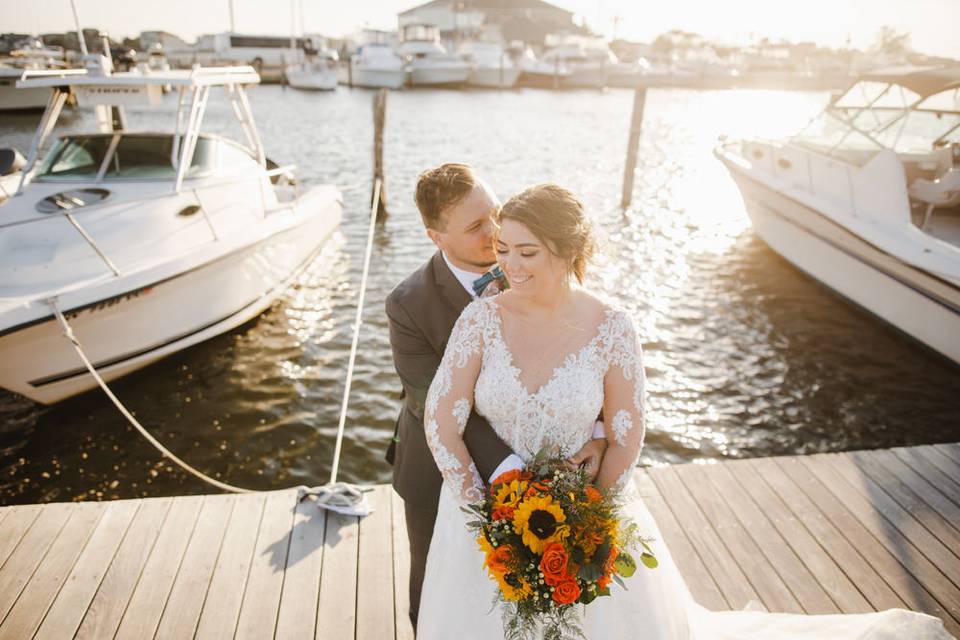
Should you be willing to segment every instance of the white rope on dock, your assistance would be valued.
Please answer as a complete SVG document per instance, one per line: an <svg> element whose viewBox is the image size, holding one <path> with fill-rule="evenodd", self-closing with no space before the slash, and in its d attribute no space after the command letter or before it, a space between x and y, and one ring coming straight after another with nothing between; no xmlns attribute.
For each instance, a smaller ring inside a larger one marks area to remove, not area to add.
<svg viewBox="0 0 960 640"><path fill-rule="evenodd" d="M330 484L336 483L349 398L362 318L363 306L369 273L377 214L382 184L378 177L374 185L374 190L363 270L361 279L354 331L349 359L345 386L330 479Z"/></svg>
<svg viewBox="0 0 960 640"><path fill-rule="evenodd" d="M64 334L72 344L88 370L105 393L124 416L152 445L186 471L206 482L223 490L236 493L252 493L252 490L234 486L209 477L182 460L167 449L148 432L126 408L110 389L87 357L80 343L74 334L69 324L57 305L55 297L47 301L61 325Z"/></svg>
<svg viewBox="0 0 960 640"><path fill-rule="evenodd" d="M368 490L347 483L337 482L337 478L346 418L362 318L363 305L369 274L373 242L382 183L378 177L375 182L369 229L352 342L330 479L326 485L311 488L298 484L299 501L312 495L319 506L342 513L362 516L372 512L362 495ZM256 493L262 491L235 486L212 478L185 462L169 450L148 432L116 396L105 382L84 352L83 348L53 297L46 300L61 326L64 336L71 342L85 366L94 379L120 412L139 433L159 451L183 469L201 480L222 490L234 493Z"/></svg>

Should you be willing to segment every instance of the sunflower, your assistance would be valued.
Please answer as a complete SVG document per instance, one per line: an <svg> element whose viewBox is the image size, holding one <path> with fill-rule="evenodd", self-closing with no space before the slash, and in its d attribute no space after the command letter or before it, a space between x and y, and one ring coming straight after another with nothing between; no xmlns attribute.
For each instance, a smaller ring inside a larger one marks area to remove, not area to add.
<svg viewBox="0 0 960 640"><path fill-rule="evenodd" d="M532 592L532 587L528 581L514 573L510 573L497 577L500 589L505 599L509 601L519 601L528 597Z"/></svg>
<svg viewBox="0 0 960 640"><path fill-rule="evenodd" d="M528 483L523 480L515 479L507 483L502 484L493 488L494 506L495 508L507 506L508 507L516 507L527 488Z"/></svg>
<svg viewBox="0 0 960 640"><path fill-rule="evenodd" d="M570 534L569 526L565 524L566 516L560 505L554 502L553 498L549 496L531 496L522 501L517 508L514 517L514 529L516 533L522 536L523 543L534 553L541 554L547 545L554 542L561 542Z"/></svg>

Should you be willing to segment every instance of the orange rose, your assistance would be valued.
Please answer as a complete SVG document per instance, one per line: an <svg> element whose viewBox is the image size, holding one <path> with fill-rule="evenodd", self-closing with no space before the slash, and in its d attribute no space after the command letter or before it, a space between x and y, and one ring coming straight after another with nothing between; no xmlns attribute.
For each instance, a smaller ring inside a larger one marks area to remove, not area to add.
<svg viewBox="0 0 960 640"><path fill-rule="evenodd" d="M491 516L494 521L501 520L512 520L514 516L515 508L510 506L501 506L493 510Z"/></svg>
<svg viewBox="0 0 960 640"><path fill-rule="evenodd" d="M607 588L611 582L612 578L611 578L610 574L605 574L598 579L596 583L599 590L602 590Z"/></svg>
<svg viewBox="0 0 960 640"><path fill-rule="evenodd" d="M510 572L512 563L514 559L513 550L510 545L503 545L493 549L487 556L485 563L492 574L498 575L502 576Z"/></svg>
<svg viewBox="0 0 960 640"><path fill-rule="evenodd" d="M588 501L592 503L595 502L600 501L602 497L600 493L597 489L590 485L585 487L585 493Z"/></svg>
<svg viewBox="0 0 960 640"><path fill-rule="evenodd" d="M491 488L495 485L502 484L507 484L515 480L520 479L521 474L521 470L517 469L513 469L503 473L493 480Z"/></svg>
<svg viewBox="0 0 960 640"><path fill-rule="evenodd" d="M605 561L603 570L605 574L613 573L614 563L616 559L619 554L619 549L616 547L611 547L610 552L606 561Z"/></svg>
<svg viewBox="0 0 960 640"><path fill-rule="evenodd" d="M527 497L534 495L538 493L544 494L548 493L550 489L548 481L538 481L530 484L530 485L525 494L526 498Z"/></svg>
<svg viewBox="0 0 960 640"><path fill-rule="evenodd" d="M545 582L552 587L569 578L567 574L567 568L569 557L562 543L551 543L544 550L540 565L540 569L544 576Z"/></svg>
<svg viewBox="0 0 960 640"><path fill-rule="evenodd" d="M558 604L562 605L574 603L579 597L581 592L580 588L575 579L568 579L561 582L554 587L553 596L553 600Z"/></svg>

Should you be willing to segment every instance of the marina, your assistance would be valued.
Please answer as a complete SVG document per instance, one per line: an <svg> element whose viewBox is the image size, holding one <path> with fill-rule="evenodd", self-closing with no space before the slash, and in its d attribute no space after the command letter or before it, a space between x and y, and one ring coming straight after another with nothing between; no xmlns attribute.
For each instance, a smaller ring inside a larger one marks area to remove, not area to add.
<svg viewBox="0 0 960 640"><path fill-rule="evenodd" d="M377 231L341 473L350 482L387 482L390 469L383 459L400 404L381 302L394 285L433 253L412 201L416 174L443 158L460 157L472 163L503 199L534 181L547 178L576 187L606 240L587 283L643 318L652 410L643 463L652 464L954 441L960 414L954 401L960 386L955 370L793 268L755 236L735 183L712 154L718 135L783 137L799 129L829 101L826 93L652 90L648 91L631 208L619 209L625 139L631 116L632 91L567 91L559 101L550 91L522 89L510 92L429 90L390 93L384 146L390 215ZM111 383L121 400L172 450L203 470L245 485L276 487L326 476L342 390L368 223L372 92L367 91L299 92L273 84L250 89L249 102L268 156L297 166L301 186L337 184L343 196L343 222L317 256L261 318ZM7 504L70 499L129 498L202 492L203 486L170 465L134 433L98 390L47 409L7 392L0 393L4 455L0 492ZM131 108L130 119L156 131L170 126L178 106L173 92L157 108ZM228 105L211 94L205 119L208 132L240 137ZM0 136L25 152L36 129L37 117L20 116L0 123ZM92 110L66 110L62 133L77 134L97 129ZM60 338L74 368L83 366L64 338ZM302 121L302 135L291 136L285 123ZM505 142L490 146L491 125ZM482 122L469 115L478 107L487 115Z"/></svg>
<svg viewBox="0 0 960 640"><path fill-rule="evenodd" d="M665 570L638 592L686 595L670 569L675 562L695 602L712 611L854 614L901 608L934 616L960 638L960 261L960 61L911 50L909 36L884 25L872 49L755 37L734 44L674 28L645 43L617 37L622 16L611 14L612 31L594 31L582 14L539 0L433 0L396 13L396 31L374 21L336 38L308 29L304 3L289 2L289 24L271 34L261 7L229 0L186 40L156 29L121 41L84 25L73 0L73 33L0 37L0 198L0 638L414 638L408 612L426 549L430 480L413 462L421 434L446 473L430 402L426 417L403 361L425 362L424 348L401 354L391 291L426 261L459 261L456 242L492 243L486 221L464 229L435 228L421 185L425 171L444 162L467 162L490 189L471 188L485 216L514 193L565 194L556 215L574 220L590 263L580 284L622 311L635 362L621 365L641 427L624 462L632 413L611 411L607 460L633 489L623 508L649 509ZM621 546L634 533L622 523L585 523L586 504L610 498L588 487L565 508L545 496L565 475L553 472L493 519L520 520L530 565L493 532L484 541L504 591L535 607L585 602L638 567ZM435 576L437 554L462 569L472 557L454 531L456 508L442 502L428 569L420 636L444 637L447 623L471 618L476 575L447 583ZM893 615L786 623L776 616L714 615L710 633L740 635L795 624L800 637L859 623L869 635L897 624L935 632L936 619ZM512 449L569 413L589 421L617 395L603 370L591 371L603 383L517 420ZM538 271L536 254L497 258L516 291L569 291L561 273ZM609 609L619 622L641 613L659 630L693 623L696 616L631 595ZM637 630L600 617L587 621L588 634L631 637ZM536 564L550 540L560 541L561 573ZM505 222L496 253L509 254L508 227L537 230L516 218ZM452 409L462 438L472 400L460 399ZM554 369L588 368L572 355ZM464 593L459 604L444 599L453 586ZM509 350L506 365L526 392Z"/></svg>
<svg viewBox="0 0 960 640"><path fill-rule="evenodd" d="M388 485L374 485L366 496L374 513L361 519L322 511L309 499L298 502L296 489L239 495L201 495L81 504L59 503L0 508L0 638L236 638L413 639L406 613L408 562L402 503ZM707 465L687 464L637 470L634 483L661 527L662 543L669 547L696 602L714 611L758 606L770 611L817 614L858 613L900 607L939 616L949 633L960 635L960 443L876 451L746 460Z"/></svg>

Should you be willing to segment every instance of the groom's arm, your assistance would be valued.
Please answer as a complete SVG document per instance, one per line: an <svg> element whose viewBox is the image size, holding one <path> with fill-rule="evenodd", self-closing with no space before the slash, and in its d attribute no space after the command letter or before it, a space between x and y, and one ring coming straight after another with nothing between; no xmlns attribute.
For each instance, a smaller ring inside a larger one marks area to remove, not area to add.
<svg viewBox="0 0 960 640"><path fill-rule="evenodd" d="M402 304L392 296L388 296L386 303L390 341L395 367L403 387L407 406L422 424L426 397L430 385L443 355L437 353L420 328L412 320ZM487 421L475 412L471 412L463 437L467 448L484 480L489 481L493 473L503 464L510 464L507 460L514 452L500 439Z"/></svg>

